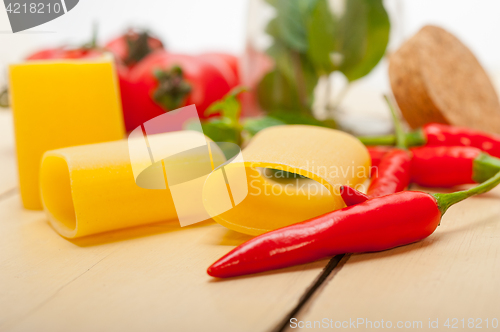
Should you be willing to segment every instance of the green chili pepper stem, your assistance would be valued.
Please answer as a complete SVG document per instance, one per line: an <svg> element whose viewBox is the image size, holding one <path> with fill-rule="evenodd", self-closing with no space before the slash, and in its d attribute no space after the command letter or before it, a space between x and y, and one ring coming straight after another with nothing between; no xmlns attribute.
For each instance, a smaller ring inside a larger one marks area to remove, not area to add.
<svg viewBox="0 0 500 332"><path fill-rule="evenodd" d="M425 134L422 128L414 130L406 134L406 142L409 147L422 146L426 144L427 143L427 139Z"/></svg>
<svg viewBox="0 0 500 332"><path fill-rule="evenodd" d="M368 146L374 146L378 145L387 146L394 146L396 143L396 135L384 135L382 136L362 136L357 138L365 145ZM406 133L406 143L409 147L422 146L426 144L427 142L425 135L422 129L418 129L413 131Z"/></svg>
<svg viewBox="0 0 500 332"><path fill-rule="evenodd" d="M375 146L379 145L384 146L392 146L396 144L396 137L393 135L387 135L383 136L374 136L376 137L370 136L366 136L358 137L358 138L364 145L369 146Z"/></svg>
<svg viewBox="0 0 500 332"><path fill-rule="evenodd" d="M480 183L485 181L494 176L498 172L500 171L500 159L493 157L486 153L482 153L474 159L473 164L473 174L472 179L476 182Z"/></svg>
<svg viewBox="0 0 500 332"><path fill-rule="evenodd" d="M437 201L438 207L441 213L441 216L445 214L449 207L472 196L481 194L489 191L496 187L500 182L500 172L499 172L488 180L471 189L447 194L433 194L433 195Z"/></svg>
<svg viewBox="0 0 500 332"><path fill-rule="evenodd" d="M395 108L393 104L388 95L384 95L384 98L390 110L392 116L395 129L396 139L396 147L400 148L401 149L407 149L406 138L406 134L397 115Z"/></svg>

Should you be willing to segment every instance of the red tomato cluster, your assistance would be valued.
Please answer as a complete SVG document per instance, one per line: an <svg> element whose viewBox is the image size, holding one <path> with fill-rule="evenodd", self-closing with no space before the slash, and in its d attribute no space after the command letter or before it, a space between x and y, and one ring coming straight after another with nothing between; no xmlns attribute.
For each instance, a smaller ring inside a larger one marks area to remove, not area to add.
<svg viewBox="0 0 500 332"><path fill-rule="evenodd" d="M143 123L170 110L194 103L201 118L206 118L204 111L212 103L220 99L234 87L239 84L238 57L229 54L219 53L207 53L196 55L176 54L166 51L161 40L141 31L130 30L121 36L110 41L103 47L89 47L71 48L63 47L41 50L27 57L28 60L51 59L81 59L102 56L105 52L110 52L114 55L121 96L124 119L127 131L132 130Z"/></svg>

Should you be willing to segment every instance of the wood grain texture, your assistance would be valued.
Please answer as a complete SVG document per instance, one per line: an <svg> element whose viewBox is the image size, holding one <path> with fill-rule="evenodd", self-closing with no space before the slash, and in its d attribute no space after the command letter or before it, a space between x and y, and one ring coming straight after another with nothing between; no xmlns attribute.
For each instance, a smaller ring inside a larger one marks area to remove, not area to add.
<svg viewBox="0 0 500 332"><path fill-rule="evenodd" d="M71 242L61 237L48 225L44 213L24 210L17 195L0 203L0 262L0 331L239 331L261 331L270 329L297 304L304 290L314 281L329 260L324 260L302 266L252 276L219 281L208 276L205 271L212 262L249 237L228 230L214 223L206 223L180 229L177 223L166 223L104 234Z"/></svg>
<svg viewBox="0 0 500 332"><path fill-rule="evenodd" d="M307 311L303 312L297 319L307 321L320 321L324 318L340 321L361 318L372 321L392 321L394 325L398 321L423 321L423 328L418 330L428 330L428 321L439 319L440 329L447 330L443 325L447 318L465 319L466 323L468 318L500 319L500 230L500 187L493 192L461 202L449 210L435 233L423 241L383 252L352 255L335 277L327 284ZM484 322L482 330L487 330ZM359 329L367 329L364 325Z"/></svg>
<svg viewBox="0 0 500 332"><path fill-rule="evenodd" d="M487 74L471 51L454 36L443 29L433 26L425 26L415 35L407 41L390 57L389 76L392 89L399 106L406 120L412 128L418 128L429 122L435 122L463 126L494 133L500 133L500 102L493 86Z"/></svg>
<svg viewBox="0 0 500 332"><path fill-rule="evenodd" d="M0 331L226 331L268 331L276 326L294 307L328 262L324 260L287 269L227 280L215 280L206 275L205 270L216 259L249 238L210 222L181 229L176 223L156 224L70 241L59 236L49 225L43 212L24 210L18 194L9 194L0 198ZM450 209L436 233L422 242L378 253L354 255L331 273L329 278L310 299L298 318L305 320L364 318L374 321L380 319L397 321L438 319L441 325L446 318L499 318L500 296L500 188L491 193L465 201ZM13 149L6 138L0 145L0 151L8 151L0 161L2 190L11 190L15 185L15 166ZM9 130L10 120L8 113L0 113L0 127Z"/></svg>
<svg viewBox="0 0 500 332"><path fill-rule="evenodd" d="M13 188L17 186L17 170L15 160L14 138L11 112L7 110L0 110L0 201L2 196L13 192Z"/></svg>
<svg viewBox="0 0 500 332"><path fill-rule="evenodd" d="M11 113L0 111L0 257L0 331L252 331L272 329L298 302L303 293L314 281L329 260L324 260L303 266L224 281L218 281L208 276L205 271L210 264L249 237L229 230L213 222L207 222L184 228L175 223L156 224L69 241L59 236L50 226L44 212L23 210L20 198L14 189L17 184Z"/></svg>

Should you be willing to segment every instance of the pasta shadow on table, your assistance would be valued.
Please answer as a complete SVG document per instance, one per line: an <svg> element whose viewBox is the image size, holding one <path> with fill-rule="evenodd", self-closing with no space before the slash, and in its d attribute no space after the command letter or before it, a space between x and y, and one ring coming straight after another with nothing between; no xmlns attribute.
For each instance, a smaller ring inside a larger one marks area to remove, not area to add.
<svg viewBox="0 0 500 332"><path fill-rule="evenodd" d="M178 221L168 221L162 222L119 230L102 233L75 239L65 239L80 247L86 247L102 245L117 242L124 241L156 235L181 231L192 228L199 228L214 224L215 222L211 220L207 220L196 224L184 227L180 226Z"/></svg>

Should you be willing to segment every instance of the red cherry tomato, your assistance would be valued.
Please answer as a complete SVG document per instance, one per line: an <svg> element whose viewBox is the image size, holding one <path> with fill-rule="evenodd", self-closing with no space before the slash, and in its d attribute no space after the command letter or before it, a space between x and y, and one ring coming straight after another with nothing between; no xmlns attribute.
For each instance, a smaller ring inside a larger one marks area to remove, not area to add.
<svg viewBox="0 0 500 332"><path fill-rule="evenodd" d="M30 55L25 59L29 60L33 60L56 59L72 59L91 58L95 57L102 56L103 52L99 50L95 49L85 48L72 48L58 47L60 48L45 49L34 53Z"/></svg>
<svg viewBox="0 0 500 332"><path fill-rule="evenodd" d="M146 121L173 109L192 104L196 105L200 118L206 118L204 112L210 104L222 98L232 87L233 82L229 82L223 72L215 65L199 56L192 56L180 54L172 54L161 50L151 54L133 68L130 73L130 79L133 85L134 101L134 112L125 115L133 125L128 126L127 129L133 129Z"/></svg>
<svg viewBox="0 0 500 332"><path fill-rule="evenodd" d="M223 67L229 68L235 81L234 86L238 85L240 84L239 65L239 58L233 55L224 53L202 53L200 57L217 65ZM226 70L228 69L223 69Z"/></svg>
<svg viewBox="0 0 500 332"><path fill-rule="evenodd" d="M146 31L139 31L131 29L124 34L112 40L106 44L105 48L114 54L116 58L129 67L133 67L145 57L149 54L157 50L163 50L164 48L162 41L157 38L153 37Z"/></svg>

